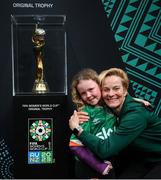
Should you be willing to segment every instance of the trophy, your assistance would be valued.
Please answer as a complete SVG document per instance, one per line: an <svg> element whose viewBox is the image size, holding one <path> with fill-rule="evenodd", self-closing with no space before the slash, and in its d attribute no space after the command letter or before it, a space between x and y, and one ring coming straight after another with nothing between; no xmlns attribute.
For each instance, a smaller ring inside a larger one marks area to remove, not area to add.
<svg viewBox="0 0 161 180"><path fill-rule="evenodd" d="M36 71L35 80L32 91L35 93L40 94L46 93L49 92L49 88L47 82L43 79L45 79L44 76L43 57L43 51L45 43L45 35L46 33L44 29L38 27L38 24L36 24L36 26L32 36L32 40L34 47L34 52L36 63Z"/></svg>

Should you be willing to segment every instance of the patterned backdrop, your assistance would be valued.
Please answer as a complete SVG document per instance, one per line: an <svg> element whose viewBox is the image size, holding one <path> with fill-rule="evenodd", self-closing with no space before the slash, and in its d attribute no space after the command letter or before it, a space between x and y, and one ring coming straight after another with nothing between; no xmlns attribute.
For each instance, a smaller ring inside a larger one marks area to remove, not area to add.
<svg viewBox="0 0 161 180"><path fill-rule="evenodd" d="M0 142L0 179L12 179L13 177L13 168L14 162L13 158L10 154L10 152L8 148L6 143L5 142L3 138Z"/></svg>
<svg viewBox="0 0 161 180"><path fill-rule="evenodd" d="M160 109L161 110L161 73L161 0L106 0L102 0L103 5L108 18L121 54L122 60L125 63L126 69L131 81L130 82L133 90L136 97L140 97L149 101L155 105L155 114L161 115Z"/></svg>

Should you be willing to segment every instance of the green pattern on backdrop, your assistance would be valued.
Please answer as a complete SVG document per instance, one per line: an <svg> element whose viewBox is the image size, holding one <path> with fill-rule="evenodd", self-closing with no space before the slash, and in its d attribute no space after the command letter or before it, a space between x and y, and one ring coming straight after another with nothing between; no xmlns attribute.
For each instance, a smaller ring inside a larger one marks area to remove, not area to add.
<svg viewBox="0 0 161 180"><path fill-rule="evenodd" d="M147 100L155 105L155 113L160 115L161 111L161 91L160 93L161 85L161 0L122 0L118 1L114 0L102 0L103 5L107 16L110 22L111 27L114 33L115 39L118 45L121 54L122 60L125 64L126 69L131 81L130 82L136 97L142 98Z"/></svg>

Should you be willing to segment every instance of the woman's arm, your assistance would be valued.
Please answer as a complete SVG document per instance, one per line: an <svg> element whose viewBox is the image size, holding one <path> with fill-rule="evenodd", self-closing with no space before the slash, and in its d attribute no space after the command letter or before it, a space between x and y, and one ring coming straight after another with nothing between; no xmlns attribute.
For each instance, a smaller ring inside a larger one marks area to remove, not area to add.
<svg viewBox="0 0 161 180"><path fill-rule="evenodd" d="M138 108L134 109L132 110L134 111L129 110L129 114L127 111L127 115L121 119L120 123L115 132L110 135L107 139L103 140L89 133L84 130L80 130L78 134L78 138L82 141L82 143L90 149L99 157L102 159L107 159L107 158L117 154L126 147L145 129L146 125L146 121L144 117L146 115L145 113L139 114L138 109ZM70 127L72 131L74 128L79 126L79 119L76 111L70 119L69 122Z"/></svg>

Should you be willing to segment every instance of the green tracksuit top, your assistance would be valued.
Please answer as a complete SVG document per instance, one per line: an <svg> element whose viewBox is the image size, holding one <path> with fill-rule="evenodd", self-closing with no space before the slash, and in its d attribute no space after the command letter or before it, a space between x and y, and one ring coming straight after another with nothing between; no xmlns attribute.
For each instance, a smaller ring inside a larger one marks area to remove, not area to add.
<svg viewBox="0 0 161 180"><path fill-rule="evenodd" d="M82 111L87 112L90 118L89 121L85 122L82 124L80 125L88 132L89 132L94 135L102 139L105 139L114 131L116 123L116 117L111 113L107 110L107 108L100 106L99 107L93 106L85 105L82 110ZM79 141L77 141L77 137L76 136L72 134L70 141L74 141L79 144ZM81 143L80 144L81 146Z"/></svg>
<svg viewBox="0 0 161 180"><path fill-rule="evenodd" d="M79 138L83 143L85 145L89 148L102 159L106 159L109 157L117 154L128 146L134 150L143 154L145 153L150 155L149 156L145 156L144 161L155 162L161 161L161 119L157 115L145 108L143 104L138 102L134 101L130 95L127 95L124 102L120 113L118 119L118 126L114 134L113 132L107 139L103 140L96 137L92 135L84 130L79 137Z"/></svg>

